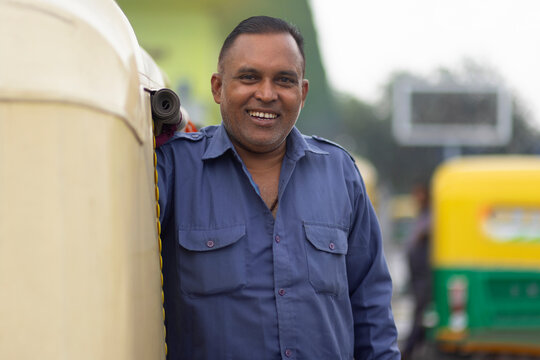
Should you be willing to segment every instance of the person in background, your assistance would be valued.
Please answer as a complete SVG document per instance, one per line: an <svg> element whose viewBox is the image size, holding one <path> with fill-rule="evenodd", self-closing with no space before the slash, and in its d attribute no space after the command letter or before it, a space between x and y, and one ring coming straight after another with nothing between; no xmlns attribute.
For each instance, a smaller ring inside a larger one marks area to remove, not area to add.
<svg viewBox="0 0 540 360"><path fill-rule="evenodd" d="M406 242L407 249L407 258L409 270L411 288L414 301L414 309L411 329L404 346L403 351L403 359L412 359L412 355L414 351L425 339L425 329L423 325L423 320L424 314L431 300L431 269L429 259L431 232L431 213L430 206L429 187L424 184L417 184L412 191L412 195L418 208L418 214L414 222L411 233Z"/></svg>
<svg viewBox="0 0 540 360"><path fill-rule="evenodd" d="M225 359L309 359L350 360L375 359L396 360L401 357L397 346L397 333L391 308L392 284L383 252L380 228L360 174L351 156L338 145L319 137L303 135L294 127L309 90L309 82L305 78L305 61L302 36L297 29L281 19L257 15L242 21L226 38L218 58L218 70L211 78L212 94L221 111L222 125L206 127L195 133L177 133L157 150L163 249L163 263L168 359L212 360Z"/></svg>

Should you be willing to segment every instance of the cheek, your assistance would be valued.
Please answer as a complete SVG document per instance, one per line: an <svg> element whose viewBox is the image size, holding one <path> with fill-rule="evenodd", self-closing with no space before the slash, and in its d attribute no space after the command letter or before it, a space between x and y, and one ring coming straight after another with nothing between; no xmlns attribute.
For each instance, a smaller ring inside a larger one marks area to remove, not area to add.
<svg viewBox="0 0 540 360"><path fill-rule="evenodd" d="M243 87L232 87L227 91L226 96L226 102L227 102L229 106L241 106L249 99L251 95L251 91L247 88Z"/></svg>
<svg viewBox="0 0 540 360"><path fill-rule="evenodd" d="M221 110L222 118L227 120L230 123L234 122L234 120L239 117L238 116L240 111L240 107L237 102L235 102L234 98L229 97L225 98L224 98L222 103L221 104Z"/></svg>
<svg viewBox="0 0 540 360"><path fill-rule="evenodd" d="M283 103L292 111L299 111L302 105L302 94L300 91L296 91L293 93L288 93L283 96Z"/></svg>

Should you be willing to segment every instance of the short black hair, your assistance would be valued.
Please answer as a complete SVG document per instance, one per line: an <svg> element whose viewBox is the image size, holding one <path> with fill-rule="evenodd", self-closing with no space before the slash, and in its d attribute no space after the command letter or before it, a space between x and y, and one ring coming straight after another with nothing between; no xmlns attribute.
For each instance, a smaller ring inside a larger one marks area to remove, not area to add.
<svg viewBox="0 0 540 360"><path fill-rule="evenodd" d="M297 27L281 19L267 16L254 16L244 20L237 25L227 37L224 42L220 51L218 59L218 69L220 70L223 58L238 36L242 34L258 34L281 33L288 33L293 37L298 47L303 60L302 67L302 71L305 72L304 39Z"/></svg>

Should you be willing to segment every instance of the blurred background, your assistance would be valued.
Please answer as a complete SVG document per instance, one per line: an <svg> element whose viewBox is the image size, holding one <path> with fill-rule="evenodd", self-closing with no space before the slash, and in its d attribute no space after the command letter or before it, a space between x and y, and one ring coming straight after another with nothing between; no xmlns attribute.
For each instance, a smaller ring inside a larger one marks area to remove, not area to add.
<svg viewBox="0 0 540 360"><path fill-rule="evenodd" d="M490 84L507 88L512 100L512 135L507 143L487 147L465 146L460 149L461 154L506 153L540 153L540 120L533 110L540 108L535 91L540 92L538 81L539 48L535 44L540 25L537 2L520 0L515 3L509 0L492 1L488 7L484 1L382 1L375 5L370 2L323 1L319 0L263 1L232 0L226 2L206 0L196 2L165 0L154 1L134 0L118 0L119 4L134 28L139 42L162 68L195 122L200 126L220 123L219 111L210 94L210 76L216 69L216 59L224 38L237 23L247 17L258 14L281 17L297 25L305 36L307 64L307 77L310 81L310 93L297 125L305 134L316 134L337 141L349 150L373 163L378 173L379 186L393 193L408 192L416 179L430 177L434 168L444 157L444 146L402 146L392 135L393 86L401 77L410 77L432 83L454 83L464 85ZM498 55L507 53L510 60Z"/></svg>
<svg viewBox="0 0 540 360"><path fill-rule="evenodd" d="M174 0L117 0L135 30L138 40L168 76L171 86L179 95L193 122L199 127L220 123L219 111L210 94L210 75L216 71L217 57L223 40L238 22L252 15L266 15L284 18L297 26L305 37L306 75L310 82L310 94L296 126L305 134L316 134L338 142L353 154L364 177L382 226L387 256L394 281L394 309L403 349L414 326L415 306L420 306L409 264L413 238L423 210L418 194L418 186L425 186L429 194L438 196L434 207L446 209L444 190L438 195L431 190L434 172L450 159L474 155L481 157L520 155L535 159L540 155L540 67L540 47L536 41L540 30L540 4L534 0L436 0L325 1L321 0L230 0L226 2L214 0L186 1ZM529 193L511 194L502 200L496 197L498 183L494 182L492 192L480 201L502 218L501 211L527 213L531 223L526 248L514 248L511 260L504 258L505 248L499 243L481 272L497 270L499 261L505 264L506 283L502 285L491 278L502 292L522 287L529 289L527 298L519 298L515 304L532 306L530 313L510 314L518 322L507 322L498 327L497 322L470 319L469 325L488 331L490 327L516 333L487 341L508 343L506 347L453 346L466 343L468 329L458 326L453 331L454 340L445 338L451 354L441 353L434 344L441 323L461 320L441 319L435 310L435 299L424 300L429 304L421 306L421 327L426 336L420 336L407 358L426 359L450 358L467 356L485 359L528 358L540 353L540 297L534 289L539 285L538 266L520 264L520 251L537 254L540 241L540 190L525 186ZM532 163L532 170L521 168L519 175L502 177L537 179L538 163ZM445 268L462 270L474 262L474 252L468 261L443 262ZM489 173L494 179L513 165L501 159ZM455 283L442 289L445 306ZM429 230L423 241L428 244L440 235ZM513 346L523 336L532 338L522 346ZM512 308L512 297L506 297L501 307ZM483 188L471 180L460 185ZM474 244L472 232L461 237ZM489 242L489 236L483 234L479 243ZM481 301L470 295L466 301ZM485 299L494 294L486 289ZM468 279L469 288L474 286L473 280ZM523 316L533 320L524 323Z"/></svg>

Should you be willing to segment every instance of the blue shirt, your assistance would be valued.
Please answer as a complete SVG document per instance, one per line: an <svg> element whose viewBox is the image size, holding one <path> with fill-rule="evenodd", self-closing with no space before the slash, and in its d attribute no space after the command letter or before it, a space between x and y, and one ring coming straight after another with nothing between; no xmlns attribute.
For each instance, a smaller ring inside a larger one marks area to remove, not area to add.
<svg viewBox="0 0 540 360"><path fill-rule="evenodd" d="M278 210L275 219L261 197L258 189L221 125L202 129L200 133L179 134L157 150L163 247L165 306L169 359L207 360L324 359L400 359L396 344L397 334L390 306L392 286L383 251L379 226L359 173L352 159L343 149L321 138L304 136L294 127L287 139L287 148L280 173Z"/></svg>

